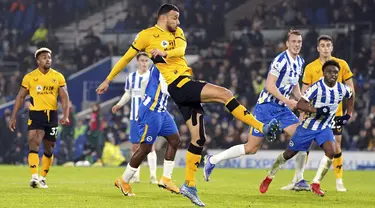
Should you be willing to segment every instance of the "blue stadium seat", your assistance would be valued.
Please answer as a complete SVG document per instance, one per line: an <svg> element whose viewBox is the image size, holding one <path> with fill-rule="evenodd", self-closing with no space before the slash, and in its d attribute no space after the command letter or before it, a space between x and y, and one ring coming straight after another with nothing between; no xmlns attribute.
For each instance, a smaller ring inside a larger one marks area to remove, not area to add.
<svg viewBox="0 0 375 208"><path fill-rule="evenodd" d="M13 16L12 21L11 29L19 29L23 18L23 12L19 11L16 11Z"/></svg>
<svg viewBox="0 0 375 208"><path fill-rule="evenodd" d="M327 10L326 8L321 8L317 10L316 13L316 23L319 25L328 25L328 21Z"/></svg>
<svg viewBox="0 0 375 208"><path fill-rule="evenodd" d="M117 22L113 29L114 32L124 32L125 28L125 21L123 20L121 20Z"/></svg>
<svg viewBox="0 0 375 208"><path fill-rule="evenodd" d="M29 36L34 30L33 24L35 17L36 12L36 8L35 4L30 4L25 13L25 20L23 22L23 28L24 34L25 36Z"/></svg>

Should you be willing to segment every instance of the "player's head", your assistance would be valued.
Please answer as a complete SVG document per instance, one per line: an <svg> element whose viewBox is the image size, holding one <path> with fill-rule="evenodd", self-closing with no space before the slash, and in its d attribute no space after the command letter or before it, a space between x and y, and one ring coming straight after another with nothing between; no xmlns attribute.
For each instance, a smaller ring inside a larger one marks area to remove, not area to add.
<svg viewBox="0 0 375 208"><path fill-rule="evenodd" d="M339 63L333 60L329 60L324 63L322 68L323 72L324 79L326 83L327 83L331 86L332 86L336 83L338 76L338 75L340 68Z"/></svg>
<svg viewBox="0 0 375 208"><path fill-rule="evenodd" d="M158 13L158 22L165 24L165 25L169 32L175 32L180 23L179 20L179 10L175 5L171 4L164 4L159 8Z"/></svg>
<svg viewBox="0 0 375 208"><path fill-rule="evenodd" d="M290 30L288 33L286 44L290 53L295 56L298 55L301 49L302 45L302 36L299 30Z"/></svg>
<svg viewBox="0 0 375 208"><path fill-rule="evenodd" d="M317 50L319 53L320 57L327 58L331 57L331 56L333 49L333 40L330 36L326 35L322 35L318 37L317 42Z"/></svg>
<svg viewBox="0 0 375 208"><path fill-rule="evenodd" d="M49 70L51 66L52 62L52 56L51 58L52 52L50 49L44 47L37 50L34 55L35 55L35 59L37 60L38 65L40 69Z"/></svg>
<svg viewBox="0 0 375 208"><path fill-rule="evenodd" d="M148 55L144 52L141 52L137 54L136 58L137 60L138 70L142 72L146 72L148 70L149 66L149 59Z"/></svg>

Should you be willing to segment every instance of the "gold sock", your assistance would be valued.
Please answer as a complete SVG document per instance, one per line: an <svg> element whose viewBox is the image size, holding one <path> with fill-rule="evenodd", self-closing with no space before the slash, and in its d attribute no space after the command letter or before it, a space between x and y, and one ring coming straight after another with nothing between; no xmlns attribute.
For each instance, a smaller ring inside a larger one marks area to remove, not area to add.
<svg viewBox="0 0 375 208"><path fill-rule="evenodd" d="M342 152L339 153L334 156L333 164L334 166L334 172L337 180L338 179L342 179L343 171L343 161Z"/></svg>
<svg viewBox="0 0 375 208"><path fill-rule="evenodd" d="M46 177L49 171L49 170L53 163L53 159L54 159L53 155L49 155L43 154L42 161L42 170L40 175L44 177Z"/></svg>
<svg viewBox="0 0 375 208"><path fill-rule="evenodd" d="M233 97L225 104L226 107L233 116L238 119L250 126L251 126L263 133L263 126L264 124L259 121L242 105Z"/></svg>
<svg viewBox="0 0 375 208"><path fill-rule="evenodd" d="M200 163L201 157L202 147L198 147L192 144L190 144L188 148L188 150L186 154L186 170L185 181L186 185L191 187L195 186L195 173L196 173Z"/></svg>
<svg viewBox="0 0 375 208"><path fill-rule="evenodd" d="M30 151L28 155L28 163L30 168L31 174L38 174L39 157L38 152L36 151Z"/></svg>

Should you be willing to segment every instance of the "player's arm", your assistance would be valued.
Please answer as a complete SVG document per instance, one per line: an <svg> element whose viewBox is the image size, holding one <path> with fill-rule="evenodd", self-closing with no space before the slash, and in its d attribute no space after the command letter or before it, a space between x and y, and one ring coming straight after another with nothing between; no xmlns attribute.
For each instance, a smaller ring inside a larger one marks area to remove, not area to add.
<svg viewBox="0 0 375 208"><path fill-rule="evenodd" d="M141 31L136 37L133 43L122 58L118 61L112 69L110 73L100 86L96 89L97 94L102 94L108 89L110 81L111 82L127 65L137 54L140 50L144 50L148 44L147 35L145 31Z"/></svg>
<svg viewBox="0 0 375 208"><path fill-rule="evenodd" d="M21 85L21 87L16 97L15 102L11 116L10 122L9 123L9 127L12 132L15 130L16 126L16 116L21 106L23 105L25 98L28 94L28 88L25 86Z"/></svg>
<svg viewBox="0 0 375 208"><path fill-rule="evenodd" d="M341 117L336 121L336 125L341 126L346 124L349 120L353 114L354 110L354 106L355 100L354 94L352 90L349 86L345 86L345 97L348 98L346 102L347 102L347 111L345 115Z"/></svg>
<svg viewBox="0 0 375 208"><path fill-rule="evenodd" d="M319 108L315 108L312 106L311 106L310 102L317 97L318 89L317 85L315 84L308 88L307 90L298 102L297 105L297 109L300 110L304 112L312 113L316 113L320 115L328 115L330 112L330 110L328 106L324 106Z"/></svg>
<svg viewBox="0 0 375 208"><path fill-rule="evenodd" d="M301 91L298 83L293 87L292 94L296 99L296 100L300 100L302 95L301 96Z"/></svg>
<svg viewBox="0 0 375 208"><path fill-rule="evenodd" d="M59 96L60 98L63 111L63 117L60 123L64 124L65 123L69 122L68 117L69 119L69 96L66 84L65 86L61 86L59 89Z"/></svg>
<svg viewBox="0 0 375 208"><path fill-rule="evenodd" d="M340 70L343 70L343 76L342 80L344 80L344 84L349 87L350 87L352 96L355 97L355 91L352 76L353 78L353 73L351 71L349 66L345 60L342 65L343 65L342 69Z"/></svg>
<svg viewBox="0 0 375 208"><path fill-rule="evenodd" d="M271 66L271 69L267 77L265 86L266 90L270 93L275 97L287 105L289 108L294 109L295 107L296 101L289 100L289 99L282 95L278 88L276 87L276 83L281 71L286 69L283 69L285 62L284 64L276 62L273 62Z"/></svg>

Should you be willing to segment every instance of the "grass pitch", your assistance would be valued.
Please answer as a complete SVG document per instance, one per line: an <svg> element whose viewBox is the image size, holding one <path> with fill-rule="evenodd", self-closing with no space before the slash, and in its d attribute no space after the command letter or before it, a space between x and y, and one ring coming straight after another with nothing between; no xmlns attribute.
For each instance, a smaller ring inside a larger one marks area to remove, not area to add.
<svg viewBox="0 0 375 208"><path fill-rule="evenodd" d="M47 180L50 189L31 189L29 185L30 175L28 167L0 166L0 207L25 207L29 208L34 207L108 207L112 208L119 207L148 207L195 207L190 201L181 195L172 194L149 183L148 177L149 171L147 167L141 169L141 183L132 185L136 197L125 197L113 184L114 179L122 174L124 168L62 167L52 167ZM266 170L242 169L215 169L209 183L203 180L202 169L198 169L197 176L198 194L207 207L253 207L271 208L288 207L338 207L342 208L351 207L375 207L375 171L344 171L344 182L349 191L345 193L336 192L334 175L332 171L328 173L322 184L322 189L326 191L326 197L319 197L310 192L280 191L280 187L289 183L294 175L292 170L281 170L272 183L266 194L260 194L259 186L266 174ZM182 185L184 178L185 170L177 167L174 171L173 177L177 185ZM315 176L315 171L306 171L305 178L310 181ZM158 168L158 176L162 175L162 169Z"/></svg>

